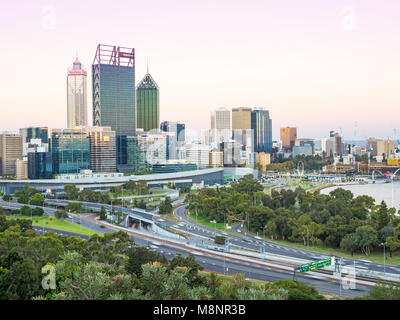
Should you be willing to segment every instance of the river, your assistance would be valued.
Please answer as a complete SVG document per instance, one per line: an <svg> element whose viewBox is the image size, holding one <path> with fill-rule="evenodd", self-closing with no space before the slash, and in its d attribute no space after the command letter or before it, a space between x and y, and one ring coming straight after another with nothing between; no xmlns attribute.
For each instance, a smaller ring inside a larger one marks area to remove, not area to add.
<svg viewBox="0 0 400 320"><path fill-rule="evenodd" d="M375 185L371 183L359 185L338 186L326 188L320 191L321 194L327 194L336 188L342 188L346 190L350 190L354 195L354 197L361 195L369 195L375 199L375 204L379 204L383 199L389 207L394 206L398 211L400 208L400 181L393 181L393 206L392 203L392 183L385 183L381 181L376 181Z"/></svg>

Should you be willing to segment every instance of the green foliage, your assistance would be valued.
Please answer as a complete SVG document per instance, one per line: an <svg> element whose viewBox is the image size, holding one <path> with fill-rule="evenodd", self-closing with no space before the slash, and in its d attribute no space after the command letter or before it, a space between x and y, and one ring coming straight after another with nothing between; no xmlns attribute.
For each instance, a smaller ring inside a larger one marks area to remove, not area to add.
<svg viewBox="0 0 400 320"><path fill-rule="evenodd" d="M140 277L142 273L142 265L149 263L155 262L157 261L165 264L167 262L166 258L157 252L152 251L147 248L143 247L130 247L126 253L128 258L125 268L130 274L134 274L138 277Z"/></svg>
<svg viewBox="0 0 400 320"><path fill-rule="evenodd" d="M289 280L281 279L273 283L272 288L276 289L280 288L286 290L288 294L288 300L322 300L325 298L317 292L314 287L309 286L300 282Z"/></svg>
<svg viewBox="0 0 400 320"><path fill-rule="evenodd" d="M65 185L64 186L64 191L67 199L70 200L77 200L79 195L79 189L73 184L67 184Z"/></svg>
<svg viewBox="0 0 400 320"><path fill-rule="evenodd" d="M272 239L281 239L313 246L323 246L335 248L340 248L353 254L360 251L367 255L378 246L379 242L387 238L389 253L400 248L400 231L395 231L400 222L396 217L394 209L388 208L384 202L375 206L373 197L367 196L360 196L356 197L349 191L337 188L328 195L322 195L317 192L306 192L304 189L273 191L268 195L260 191L252 177L247 177L230 188L223 187L218 189L204 188L187 196L189 210L201 218L209 221L214 220L218 223L225 221L229 223L243 223L244 227L253 233L264 234Z"/></svg>
<svg viewBox="0 0 400 320"><path fill-rule="evenodd" d="M79 202L69 202L65 208L66 211L69 212L78 212L82 210L82 204Z"/></svg>
<svg viewBox="0 0 400 320"><path fill-rule="evenodd" d="M383 283L379 283L371 289L368 294L362 299L369 300L400 300L400 283L397 283L389 285Z"/></svg>
<svg viewBox="0 0 400 320"><path fill-rule="evenodd" d="M37 193L33 195L29 203L29 204L39 206L43 206L45 198L44 197L44 196L39 193Z"/></svg>
<svg viewBox="0 0 400 320"><path fill-rule="evenodd" d="M216 236L214 240L216 244L218 244L225 245L226 237L222 236Z"/></svg>
<svg viewBox="0 0 400 320"><path fill-rule="evenodd" d="M2 198L4 201L8 201L12 200L12 196L9 194L4 194Z"/></svg>
<svg viewBox="0 0 400 320"><path fill-rule="evenodd" d="M104 206L102 206L99 214L99 219L102 220L106 220L107 216L106 210L105 210Z"/></svg>
<svg viewBox="0 0 400 320"><path fill-rule="evenodd" d="M54 215L56 215L54 216L58 219L63 219L68 218L68 214L63 210L57 210Z"/></svg>
<svg viewBox="0 0 400 320"><path fill-rule="evenodd" d="M172 203L171 198L167 196L165 199L166 200L161 201L160 205L159 206L159 213L162 214L170 214L172 210Z"/></svg>

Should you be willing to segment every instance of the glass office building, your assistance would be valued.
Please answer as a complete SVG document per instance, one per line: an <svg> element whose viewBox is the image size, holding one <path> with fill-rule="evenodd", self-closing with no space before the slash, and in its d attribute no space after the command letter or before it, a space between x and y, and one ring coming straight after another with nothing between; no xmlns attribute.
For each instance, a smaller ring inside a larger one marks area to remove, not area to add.
<svg viewBox="0 0 400 320"><path fill-rule="evenodd" d="M29 152L28 155L28 179L51 179L53 174L52 152Z"/></svg>
<svg viewBox="0 0 400 320"><path fill-rule="evenodd" d="M135 95L135 56L134 49L114 46L103 45L99 44L97 48L96 55L92 66L93 98L93 125L111 127L116 133L117 165L127 165L127 136L136 136Z"/></svg>
<svg viewBox="0 0 400 320"><path fill-rule="evenodd" d="M140 82L137 87L137 128L141 128L145 131L149 131L153 129L158 130L159 124L159 87L148 72Z"/></svg>
<svg viewBox="0 0 400 320"><path fill-rule="evenodd" d="M20 130L20 134L22 137L23 143L28 143L33 139L41 139L41 142L45 144L48 143L48 127L28 127L26 128L21 128Z"/></svg>
<svg viewBox="0 0 400 320"><path fill-rule="evenodd" d="M264 108L253 108L251 115L251 129L253 130L254 138L254 152L259 153L259 152L272 153L272 121L269 116L269 111Z"/></svg>
<svg viewBox="0 0 400 320"><path fill-rule="evenodd" d="M128 165L132 167L132 172L144 170L150 167L146 160L146 151L142 148L139 145L137 136L130 136L128 137L127 138L127 161Z"/></svg>
<svg viewBox="0 0 400 320"><path fill-rule="evenodd" d="M84 132L79 127L74 129L56 129L52 130L52 134L50 142L50 149L52 154L53 166L53 170L54 174L77 173L84 169L90 169L90 139L88 133Z"/></svg>

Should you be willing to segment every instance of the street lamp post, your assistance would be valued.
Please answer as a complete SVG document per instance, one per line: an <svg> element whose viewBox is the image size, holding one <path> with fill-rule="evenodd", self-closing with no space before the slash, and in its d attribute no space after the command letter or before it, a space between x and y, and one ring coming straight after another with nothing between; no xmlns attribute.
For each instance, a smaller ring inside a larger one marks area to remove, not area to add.
<svg viewBox="0 0 400 320"><path fill-rule="evenodd" d="M386 274L386 261L385 252L386 240L385 242L380 244L381 245L383 245L384 251L384 274Z"/></svg>

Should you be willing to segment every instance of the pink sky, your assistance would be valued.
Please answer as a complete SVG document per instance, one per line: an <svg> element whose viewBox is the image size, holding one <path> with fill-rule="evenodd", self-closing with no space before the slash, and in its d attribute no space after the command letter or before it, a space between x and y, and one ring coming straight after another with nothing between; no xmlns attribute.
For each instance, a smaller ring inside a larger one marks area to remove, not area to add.
<svg viewBox="0 0 400 320"><path fill-rule="evenodd" d="M92 112L91 85L91 67L97 43L134 47L136 51L136 84L146 73L146 59L150 61L150 72L160 87L161 120L179 120L196 129L209 127L210 111L223 106L263 106L268 108L273 121L273 138L279 139L279 128L285 126L298 126L298 137L322 137L328 135L330 130L342 130L345 139L363 139L370 136L393 137L395 127L399 138L400 76L400 2L396 0L375 1L365 0L303 0L249 1L239 0L189 1L148 0L116 2L104 1L7 1L2 2L0 16L1 39L0 47L3 77L0 78L0 97L1 105L0 130L16 130L20 127L42 125L57 127L66 127L66 71L74 60L76 52L88 71L88 101L90 120Z"/></svg>

